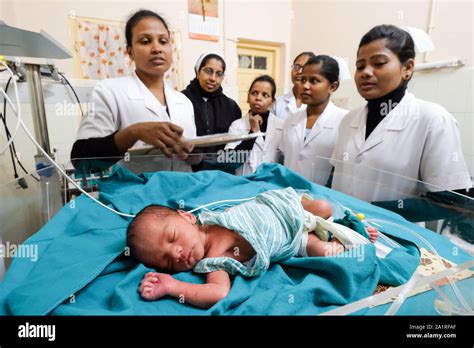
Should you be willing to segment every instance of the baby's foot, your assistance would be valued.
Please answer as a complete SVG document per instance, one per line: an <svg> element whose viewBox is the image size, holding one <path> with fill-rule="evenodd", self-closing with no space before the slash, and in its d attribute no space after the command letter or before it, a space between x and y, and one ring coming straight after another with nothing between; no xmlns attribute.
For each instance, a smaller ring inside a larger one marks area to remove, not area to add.
<svg viewBox="0 0 474 348"><path fill-rule="evenodd" d="M150 301L158 299L168 294L169 285L173 278L167 274L152 272L148 272L144 277L141 282L139 287L139 291L142 297Z"/></svg>
<svg viewBox="0 0 474 348"><path fill-rule="evenodd" d="M366 228L366 232L368 233L370 241L373 243L376 241L379 235L379 232L377 228L370 226Z"/></svg>

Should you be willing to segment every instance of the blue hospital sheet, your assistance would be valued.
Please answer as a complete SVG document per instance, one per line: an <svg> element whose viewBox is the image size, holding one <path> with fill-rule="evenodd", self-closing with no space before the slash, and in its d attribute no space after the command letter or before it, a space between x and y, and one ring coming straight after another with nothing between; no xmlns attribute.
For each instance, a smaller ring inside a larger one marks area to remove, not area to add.
<svg viewBox="0 0 474 348"><path fill-rule="evenodd" d="M86 197L81 196L67 205L39 231L24 243L38 245L38 259L35 263L28 259L15 258L0 287L0 314L7 315L239 315L313 315L338 307L371 295L379 282L397 285L407 281L419 263L419 251L413 243L420 243L415 237L389 226L384 232L403 244L406 249L393 252L383 260L377 259L373 245L364 245L362 256L294 258L270 266L269 270L259 277L249 278L238 275L233 278L231 291L227 297L209 309L199 309L170 297L150 302L141 299L137 291L138 284L149 269L125 255L125 231L130 220L119 216L101 207ZM259 167L256 173L245 177L239 177L217 171L193 173L164 172L135 175L118 166L111 177L100 181L101 201L125 213L136 213L149 204L163 204L176 208L190 209L219 200L248 198L267 190L288 187L306 190L315 197L336 201L371 218L385 219L415 230L435 245L441 255L457 263L469 260L469 256L461 251L453 257L453 245L445 238L411 224L396 214L310 182L282 166L275 164L266 164ZM184 272L174 276L180 280L202 284L205 278L200 274ZM366 310L357 314L372 314Z"/></svg>

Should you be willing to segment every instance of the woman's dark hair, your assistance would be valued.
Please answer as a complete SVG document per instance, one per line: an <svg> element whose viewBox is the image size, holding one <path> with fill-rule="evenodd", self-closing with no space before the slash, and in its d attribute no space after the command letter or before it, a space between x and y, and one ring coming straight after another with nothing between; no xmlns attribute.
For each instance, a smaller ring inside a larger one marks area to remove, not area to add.
<svg viewBox="0 0 474 348"><path fill-rule="evenodd" d="M133 28L137 25L138 22L144 18L148 18L150 17L155 18L162 22L168 33L169 34L170 32L168 26L166 22L161 16L154 12L149 10L145 10L143 9L134 13L128 20L125 27L125 34L126 38L127 46L132 46L132 32Z"/></svg>
<svg viewBox="0 0 474 348"><path fill-rule="evenodd" d="M226 69L226 64L222 57L216 54L213 54L211 53L204 58L200 65L198 69L198 71L204 66L206 65L209 60L214 59L215 59L222 63L223 71L224 73Z"/></svg>
<svg viewBox="0 0 474 348"><path fill-rule="evenodd" d="M293 63L297 62L295 61L302 56L307 55L311 60L311 58L315 58L316 56L313 52L309 51L304 51L306 52L302 52L296 56L293 62Z"/></svg>
<svg viewBox="0 0 474 348"><path fill-rule="evenodd" d="M276 90L276 84L274 80L271 76L267 75L261 75L254 79L249 89L249 94L252 89L255 83L258 82L266 82L270 83L272 90L272 100L275 100Z"/></svg>
<svg viewBox="0 0 474 348"><path fill-rule="evenodd" d="M359 44L359 48L376 40L383 39L387 39L386 47L392 51L399 59L402 64L406 63L410 59L415 57L415 47L414 42L409 33L393 25L378 25L369 30L362 38Z"/></svg>
<svg viewBox="0 0 474 348"><path fill-rule="evenodd" d="M310 58L304 66L303 69L308 66L316 64L321 64L320 72L331 84L339 81L339 65L337 61L333 58L329 56L325 55L318 55L313 58Z"/></svg>

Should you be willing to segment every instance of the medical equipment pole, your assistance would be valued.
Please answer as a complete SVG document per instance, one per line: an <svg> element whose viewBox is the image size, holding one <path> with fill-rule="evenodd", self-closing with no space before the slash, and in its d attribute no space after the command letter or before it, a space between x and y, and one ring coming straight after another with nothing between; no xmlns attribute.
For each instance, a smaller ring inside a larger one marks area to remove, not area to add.
<svg viewBox="0 0 474 348"><path fill-rule="evenodd" d="M50 147L48 128L47 124L43 92L41 81L40 66L36 64L25 64L25 68L27 73L27 80L31 102L31 107L36 137L41 146L50 156L52 155ZM38 149L38 155L41 154Z"/></svg>
<svg viewBox="0 0 474 348"><path fill-rule="evenodd" d="M41 78L40 65L27 63L26 62L25 67L29 92L31 100L31 107L36 138L41 146L48 155L54 160L54 155L51 150L49 136ZM52 163L46 158L42 152L38 150L35 160L37 169L40 176L40 182L42 198L42 217L43 223L49 221L56 212L60 210L63 204L61 193L61 185L59 176Z"/></svg>

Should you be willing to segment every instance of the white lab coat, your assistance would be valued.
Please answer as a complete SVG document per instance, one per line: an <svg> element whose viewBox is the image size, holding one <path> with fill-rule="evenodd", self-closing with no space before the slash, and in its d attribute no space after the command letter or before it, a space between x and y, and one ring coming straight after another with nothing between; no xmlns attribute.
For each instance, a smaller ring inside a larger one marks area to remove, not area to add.
<svg viewBox="0 0 474 348"><path fill-rule="evenodd" d="M427 191L438 191L460 189L471 187L471 182L463 156L457 122L444 108L436 104L417 99L408 92L400 102L380 123L365 141L367 107L362 107L350 112L341 123L339 131L339 139L334 150L331 162L335 168L332 188L369 202L374 201L396 200L416 196ZM435 186L426 186L414 180L421 180Z"/></svg>
<svg viewBox="0 0 474 348"><path fill-rule="evenodd" d="M341 121L348 111L338 107L330 101L323 112L313 126L305 140L305 133L307 117L307 110L300 111L290 116L285 122L283 128L283 134L280 148L284 156L284 165L300 174L309 180L321 185L326 185L332 169L329 159L334 149L338 135L338 128Z"/></svg>
<svg viewBox="0 0 474 348"><path fill-rule="evenodd" d="M174 90L165 83L164 91L168 108L170 115L167 114L166 109L145 85L134 72L131 76L103 80L97 83L92 93L90 101L94 107L92 114L83 119L77 134L77 139L104 137L133 124L141 122L160 121L166 121L171 122L183 128L183 136L187 138L196 137L196 129L194 121L194 112L192 104L186 96ZM129 163L125 163L126 167L136 172L162 170L179 170L190 171L190 166L177 159L160 161L156 158L152 161L143 159L134 159ZM140 147L146 145L141 141L137 141L133 147Z"/></svg>
<svg viewBox="0 0 474 348"><path fill-rule="evenodd" d="M271 111L279 118L286 120L290 115L299 111L306 110L306 104L302 104L298 108L296 104L296 99L291 89L289 92L282 96L277 97L273 104L272 103Z"/></svg>
<svg viewBox="0 0 474 348"><path fill-rule="evenodd" d="M270 112L267 125L266 133L265 137L261 136L257 138L246 162L235 173L239 175L246 175L254 172L261 163L272 163L277 162L280 156L279 145L282 134L284 121ZM249 112L240 119L234 121L229 128L229 134L238 135L242 135L249 134L251 128L249 118ZM225 150L235 149L241 142L240 141L229 143L225 146Z"/></svg>

